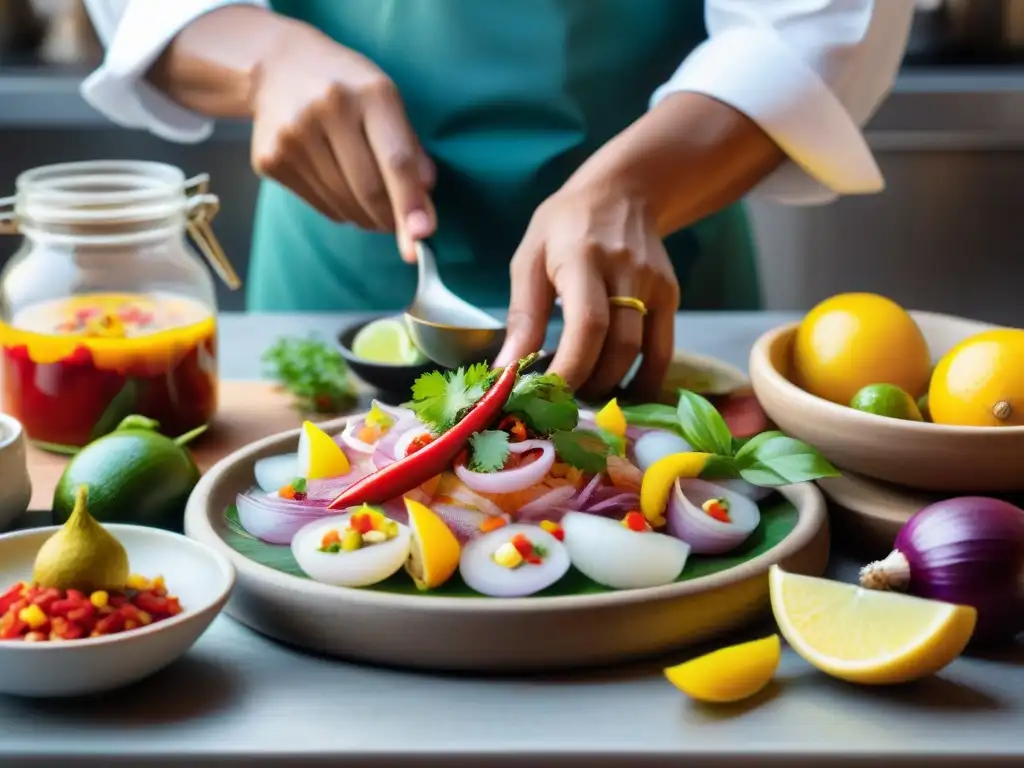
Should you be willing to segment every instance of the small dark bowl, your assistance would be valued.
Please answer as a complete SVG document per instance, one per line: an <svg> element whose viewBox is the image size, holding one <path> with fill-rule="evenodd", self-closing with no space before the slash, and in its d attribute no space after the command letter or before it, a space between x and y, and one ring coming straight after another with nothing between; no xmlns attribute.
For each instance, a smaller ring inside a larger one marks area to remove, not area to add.
<svg viewBox="0 0 1024 768"><path fill-rule="evenodd" d="M385 402L402 402L409 399L413 384L421 375L434 371L447 371L444 367L429 361L421 364L413 365L387 364L367 361L352 354L352 344L356 335L366 325L381 318L395 316L395 314L381 314L360 320L342 329L338 335L338 342L341 354L356 376L379 393ZM551 362L552 354L543 351L529 370L534 371L544 371Z"/></svg>

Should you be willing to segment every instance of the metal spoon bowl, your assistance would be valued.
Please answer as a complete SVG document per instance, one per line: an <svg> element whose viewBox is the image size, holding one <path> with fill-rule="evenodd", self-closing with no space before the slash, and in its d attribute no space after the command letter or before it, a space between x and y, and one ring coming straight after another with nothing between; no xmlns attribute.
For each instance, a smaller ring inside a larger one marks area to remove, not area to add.
<svg viewBox="0 0 1024 768"><path fill-rule="evenodd" d="M418 268L418 283L416 295L403 315L414 343L429 359L448 368L452 368L483 361L493 361L505 341L507 327L501 321L459 297L444 285L439 275L434 254L424 242L416 244Z"/></svg>

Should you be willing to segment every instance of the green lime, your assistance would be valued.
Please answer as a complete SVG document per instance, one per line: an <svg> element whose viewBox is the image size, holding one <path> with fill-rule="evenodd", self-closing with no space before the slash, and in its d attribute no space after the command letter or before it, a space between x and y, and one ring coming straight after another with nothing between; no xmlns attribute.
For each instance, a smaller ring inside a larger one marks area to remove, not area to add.
<svg viewBox="0 0 1024 768"><path fill-rule="evenodd" d="M415 365L424 362L426 358L415 345L403 320L397 316L373 321L362 328L356 335L352 344L352 351L354 355L370 362L405 365Z"/></svg>
<svg viewBox="0 0 1024 768"><path fill-rule="evenodd" d="M927 393L918 398L917 402L917 406L922 417L922 420L931 422L931 418L929 404L929 397Z"/></svg>
<svg viewBox="0 0 1024 768"><path fill-rule="evenodd" d="M858 391L851 400L850 407L857 410L881 416L913 421L923 421L922 415L913 397L899 387L891 384L880 383L866 386Z"/></svg>
<svg viewBox="0 0 1024 768"><path fill-rule="evenodd" d="M89 513L99 522L134 524L182 532L185 505L200 476L200 472L184 444L199 431L174 440L157 432L155 422L130 416L114 431L82 448L69 462L56 487L53 500L54 523L60 525L67 521L75 505L77 488L87 485Z"/></svg>

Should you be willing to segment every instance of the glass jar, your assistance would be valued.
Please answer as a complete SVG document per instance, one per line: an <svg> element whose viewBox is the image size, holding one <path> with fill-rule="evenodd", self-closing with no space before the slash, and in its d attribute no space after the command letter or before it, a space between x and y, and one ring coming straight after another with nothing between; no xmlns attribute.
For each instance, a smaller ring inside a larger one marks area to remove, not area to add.
<svg viewBox="0 0 1024 768"><path fill-rule="evenodd" d="M79 447L112 430L126 415L141 414L157 421L163 433L175 436L209 423L217 406L216 301L213 280L186 238L187 232L228 285L236 289L240 283L208 226L219 201L207 192L208 177L187 180L181 170L161 163L133 161L95 161L42 167L22 173L16 181L16 197L0 201L0 233L23 235L22 245L0 274L0 387L3 410L21 421L29 438L43 448Z"/></svg>

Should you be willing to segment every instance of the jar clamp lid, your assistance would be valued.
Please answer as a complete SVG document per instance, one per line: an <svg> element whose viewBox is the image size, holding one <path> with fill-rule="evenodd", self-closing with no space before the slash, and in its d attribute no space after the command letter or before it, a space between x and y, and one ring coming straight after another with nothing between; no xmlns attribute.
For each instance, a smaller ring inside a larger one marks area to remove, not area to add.
<svg viewBox="0 0 1024 768"><path fill-rule="evenodd" d="M99 225L122 225L129 234L140 232L139 224L183 212L187 231L213 269L231 290L239 289L241 281L214 234L211 224L220 207L219 198L209 192L209 175L204 173L187 180L180 169L161 163L141 161L89 161L45 166L21 173L16 182L17 196L0 199L0 234L24 234L47 226L70 227L86 231Z"/></svg>

